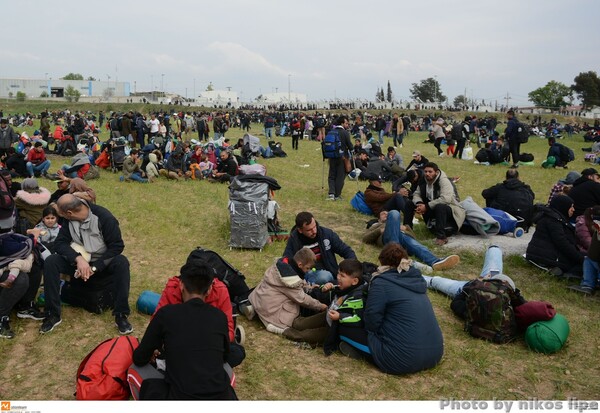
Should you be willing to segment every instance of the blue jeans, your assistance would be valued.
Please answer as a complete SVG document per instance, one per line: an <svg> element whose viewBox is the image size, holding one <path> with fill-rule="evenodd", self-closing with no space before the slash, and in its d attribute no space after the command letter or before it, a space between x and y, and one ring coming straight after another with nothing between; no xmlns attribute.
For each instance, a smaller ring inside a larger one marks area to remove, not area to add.
<svg viewBox="0 0 600 413"><path fill-rule="evenodd" d="M384 144L384 139L385 129L381 130L378 133L379 138L379 142L381 145Z"/></svg>
<svg viewBox="0 0 600 413"><path fill-rule="evenodd" d="M588 257L585 257L583 265L583 278L581 282L581 287L586 287L595 288L597 283L600 278L600 266L598 262L593 260Z"/></svg>
<svg viewBox="0 0 600 413"><path fill-rule="evenodd" d="M314 270L308 271L305 275L305 280L310 284L314 284L321 285L325 284L329 282L334 282L334 278L330 271L324 270Z"/></svg>
<svg viewBox="0 0 600 413"><path fill-rule="evenodd" d="M437 276L431 277L423 275L423 278L427 281L427 287L443 293L451 298L453 298L461 292L464 286L469 281L459 281ZM488 275L494 275L501 274L503 270L502 253L501 249L497 247L490 247L487 251L480 277L484 277Z"/></svg>
<svg viewBox="0 0 600 413"><path fill-rule="evenodd" d="M140 173L138 172L133 172L129 178L129 180L130 180L142 183L147 183L148 181L148 179L142 177Z"/></svg>
<svg viewBox="0 0 600 413"><path fill-rule="evenodd" d="M37 165L33 165L30 161L26 163L26 168L30 177L34 177L35 172L38 172L43 175L46 174L49 169L51 164L49 160L46 160Z"/></svg>
<svg viewBox="0 0 600 413"><path fill-rule="evenodd" d="M78 178L77 171L74 171L70 173L65 172L72 167L69 165L64 164L61 168L63 171L65 176L69 178Z"/></svg>
<svg viewBox="0 0 600 413"><path fill-rule="evenodd" d="M430 252L431 251L413 238L405 234L400 230L401 220L401 214L396 210L390 210L388 214L387 220L382 238L384 245L391 242L396 242L406 249L408 254L415 257L420 261L430 266L441 260Z"/></svg>
<svg viewBox="0 0 600 413"><path fill-rule="evenodd" d="M268 138L272 138L273 134L273 127L265 127L265 137Z"/></svg>

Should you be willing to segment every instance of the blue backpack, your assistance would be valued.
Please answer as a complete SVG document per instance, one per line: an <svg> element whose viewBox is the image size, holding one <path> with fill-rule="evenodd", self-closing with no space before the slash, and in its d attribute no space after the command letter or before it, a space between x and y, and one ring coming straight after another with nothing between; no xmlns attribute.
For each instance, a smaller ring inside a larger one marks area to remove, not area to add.
<svg viewBox="0 0 600 413"><path fill-rule="evenodd" d="M323 154L324 158L341 158L343 154L340 136L339 128L333 128L328 132L323 141Z"/></svg>
<svg viewBox="0 0 600 413"><path fill-rule="evenodd" d="M373 211L371 209L366 203L365 199L364 194L362 191L358 191L352 199L351 199L350 203L353 208L359 212L363 214L370 215L374 215Z"/></svg>

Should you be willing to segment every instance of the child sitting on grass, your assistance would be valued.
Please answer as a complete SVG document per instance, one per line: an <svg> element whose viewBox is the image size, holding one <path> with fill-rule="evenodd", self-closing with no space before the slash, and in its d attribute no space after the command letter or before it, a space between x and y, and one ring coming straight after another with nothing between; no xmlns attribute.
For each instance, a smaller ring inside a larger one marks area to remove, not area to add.
<svg viewBox="0 0 600 413"><path fill-rule="evenodd" d="M54 207L49 206L44 209L42 213L43 217L41 221L34 228L35 230L39 230L39 236L37 237L38 241L42 242L44 246L54 253L53 244L57 237L61 227L58 223L58 215Z"/></svg>

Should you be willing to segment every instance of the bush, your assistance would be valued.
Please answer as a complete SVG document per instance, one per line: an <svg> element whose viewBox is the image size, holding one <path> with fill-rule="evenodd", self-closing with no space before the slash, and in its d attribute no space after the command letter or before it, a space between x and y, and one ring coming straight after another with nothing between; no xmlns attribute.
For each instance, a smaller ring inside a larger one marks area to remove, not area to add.
<svg viewBox="0 0 600 413"><path fill-rule="evenodd" d="M27 97L25 92L20 91L16 93L16 100L20 102L22 102L26 100L26 96Z"/></svg>

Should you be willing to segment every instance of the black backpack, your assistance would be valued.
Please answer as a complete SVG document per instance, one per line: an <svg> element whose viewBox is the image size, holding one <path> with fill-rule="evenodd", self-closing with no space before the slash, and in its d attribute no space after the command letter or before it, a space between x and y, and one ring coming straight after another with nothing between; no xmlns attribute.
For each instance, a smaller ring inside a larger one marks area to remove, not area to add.
<svg viewBox="0 0 600 413"><path fill-rule="evenodd" d="M534 159L534 155L530 153L521 153L519 156L519 161L522 162L532 162Z"/></svg>
<svg viewBox="0 0 600 413"><path fill-rule="evenodd" d="M560 147L560 156L561 160L565 163L570 162L575 160L575 156L573 150L570 148L566 146L561 144Z"/></svg>
<svg viewBox="0 0 600 413"><path fill-rule="evenodd" d="M517 139L519 143L527 143L530 135L531 135L531 131L529 126L523 123L519 122L518 121L517 128Z"/></svg>
<svg viewBox="0 0 600 413"><path fill-rule="evenodd" d="M489 162L489 154L487 149L481 147L475 156L475 158L479 163Z"/></svg>
<svg viewBox="0 0 600 413"><path fill-rule="evenodd" d="M214 272L214 276L224 283L228 290L231 300L235 303L239 303L246 300L251 290L246 284L244 275L221 257L217 252L200 247L198 247L191 252L187 259L186 264L195 261L200 261L208 265Z"/></svg>
<svg viewBox="0 0 600 413"><path fill-rule="evenodd" d="M451 136L453 140L458 141L462 139L463 139L463 125L461 124L458 124L454 125L451 132Z"/></svg>

